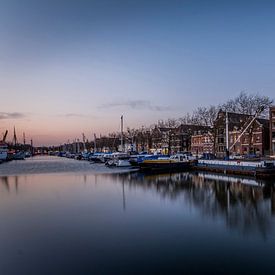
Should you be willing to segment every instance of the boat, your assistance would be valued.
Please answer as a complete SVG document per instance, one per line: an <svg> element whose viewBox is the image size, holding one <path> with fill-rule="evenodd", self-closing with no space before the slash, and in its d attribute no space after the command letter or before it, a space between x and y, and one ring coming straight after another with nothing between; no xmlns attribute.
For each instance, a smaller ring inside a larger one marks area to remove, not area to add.
<svg viewBox="0 0 275 275"><path fill-rule="evenodd" d="M196 167L196 169L201 170L214 172L228 174L245 175L249 176L253 176L257 178L268 178L275 177L275 161L273 160L248 161L248 160L243 161L241 160L198 160Z"/></svg>
<svg viewBox="0 0 275 275"><path fill-rule="evenodd" d="M194 160L189 157L188 155L184 154L176 154L169 157L159 157L155 159L148 158L139 163L139 166L140 170L146 172L146 171L150 172L167 171L171 172L174 171L182 171L189 170L193 166Z"/></svg>
<svg viewBox="0 0 275 275"><path fill-rule="evenodd" d="M100 163L104 163L104 153L94 153L89 156L89 161L91 162Z"/></svg>
<svg viewBox="0 0 275 275"><path fill-rule="evenodd" d="M8 156L8 145L4 142L0 142L0 162L6 161Z"/></svg>
<svg viewBox="0 0 275 275"><path fill-rule="evenodd" d="M105 165L109 167L131 167L130 158L128 154L127 153L115 152L117 153L113 153L110 155L110 159L105 162Z"/></svg>
<svg viewBox="0 0 275 275"><path fill-rule="evenodd" d="M11 160L24 160L25 158L25 152L23 151L18 151L13 153L11 158L13 159Z"/></svg>
<svg viewBox="0 0 275 275"><path fill-rule="evenodd" d="M0 141L0 163L2 163L2 162L7 160L8 156L8 146L6 142L5 143L8 132L8 130L6 130L4 135L3 136L3 140Z"/></svg>
<svg viewBox="0 0 275 275"><path fill-rule="evenodd" d="M140 165L138 164L142 162L146 159L147 160L152 160L162 158L167 158L171 157L169 155L153 154L149 154L145 153L147 154L142 154L134 155L130 156L130 161L129 159L130 164L134 167L138 167Z"/></svg>

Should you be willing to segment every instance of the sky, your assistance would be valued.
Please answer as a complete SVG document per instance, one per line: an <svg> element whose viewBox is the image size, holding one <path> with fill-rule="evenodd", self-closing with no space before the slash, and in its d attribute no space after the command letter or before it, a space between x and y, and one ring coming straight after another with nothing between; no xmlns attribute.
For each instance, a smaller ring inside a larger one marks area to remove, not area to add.
<svg viewBox="0 0 275 275"><path fill-rule="evenodd" d="M19 142L25 131L27 142L32 138L35 145L57 145L80 137L83 132L88 139L92 139L94 132L98 135L118 131L120 126L120 115L124 115L125 127L135 128L154 123L160 119L177 118L191 112L198 107L219 104L238 95L242 91L264 95L275 98L275 1L254 1L162 0L40 0L0 0L0 134L9 129L8 139L12 139L12 132L15 125Z"/></svg>

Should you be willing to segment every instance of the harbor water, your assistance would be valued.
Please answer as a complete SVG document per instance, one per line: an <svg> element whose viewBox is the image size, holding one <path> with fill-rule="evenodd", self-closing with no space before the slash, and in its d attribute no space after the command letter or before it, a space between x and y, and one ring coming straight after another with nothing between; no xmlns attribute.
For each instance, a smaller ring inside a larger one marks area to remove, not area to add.
<svg viewBox="0 0 275 275"><path fill-rule="evenodd" d="M253 178L235 177L198 172L152 175L144 174L128 169L112 169L100 164L90 164L90 162L46 156L0 164L0 274L29 274L194 274L273 274L275 269L274 253L275 249L275 181L257 181Z"/></svg>

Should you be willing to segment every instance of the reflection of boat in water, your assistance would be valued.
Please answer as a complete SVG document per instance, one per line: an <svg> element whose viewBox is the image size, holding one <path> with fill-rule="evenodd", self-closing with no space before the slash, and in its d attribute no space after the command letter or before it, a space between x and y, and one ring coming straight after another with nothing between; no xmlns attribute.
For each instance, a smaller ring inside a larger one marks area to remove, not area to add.
<svg viewBox="0 0 275 275"><path fill-rule="evenodd" d="M229 183L231 184L236 183L240 183L246 185L258 186L263 184L266 183L258 180L256 181L255 179L247 177L248 178L233 176L223 175L219 174L205 173L200 173L200 172L197 174L198 178L201 178L205 180L211 180Z"/></svg>
<svg viewBox="0 0 275 275"><path fill-rule="evenodd" d="M188 155L184 154L177 154L170 157L163 157L155 159L146 159L146 158L140 163L139 164L141 171L152 171L150 172L159 171L183 171L187 170L191 168L194 161L190 159Z"/></svg>
<svg viewBox="0 0 275 275"><path fill-rule="evenodd" d="M219 219L223 220L228 228L233 229L246 234L250 234L255 231L264 237L268 234L274 233L275 201L275 186L273 182L247 177L232 175L226 175L200 172L162 173L152 174L136 172L134 173L105 175L108 177L114 177L124 182L125 186L129 185L132 188L139 188L146 191L154 192L160 196L160 198L176 201L177 200L196 209L205 217L211 217L211 219Z"/></svg>

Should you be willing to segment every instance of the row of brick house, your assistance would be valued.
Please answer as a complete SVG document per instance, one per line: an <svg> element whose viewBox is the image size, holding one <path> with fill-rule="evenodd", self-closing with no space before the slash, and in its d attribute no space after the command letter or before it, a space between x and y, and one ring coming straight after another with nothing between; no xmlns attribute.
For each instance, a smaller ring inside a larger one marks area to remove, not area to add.
<svg viewBox="0 0 275 275"><path fill-rule="evenodd" d="M274 156L275 154L275 106L270 108L270 154Z"/></svg>
<svg viewBox="0 0 275 275"><path fill-rule="evenodd" d="M204 153L215 153L219 157L224 157L226 154L226 114L223 110L218 113L213 129L207 126L189 125L181 125L175 128L156 128L157 135L153 134L148 148L164 153L172 153L182 151L190 151L195 155L201 155ZM228 113L228 134L230 154L237 155L235 154L245 155L249 154L261 156L275 154L275 107L270 107L270 120L260 118L256 118L252 124L240 138L241 133L252 120L253 116L234 113Z"/></svg>
<svg viewBox="0 0 275 275"><path fill-rule="evenodd" d="M250 154L261 156L269 154L269 150L270 146L269 142L270 138L269 133L269 120L265 119L257 118L242 136L238 141L238 139L241 134L251 121L253 116L234 113L228 113L229 142L230 153L243 155ZM225 132L226 124L225 119L227 113L220 111L217 118L215 122L215 152L218 157L224 157L226 150L226 143Z"/></svg>
<svg viewBox="0 0 275 275"><path fill-rule="evenodd" d="M177 127L157 127L142 132L138 132L134 135L127 135L126 132L124 137L125 145L125 149L129 150L132 149L139 152L143 151L152 152L156 152L166 154L172 154L178 152L191 152L195 155L201 155L204 153L212 153L217 155L217 157L224 157L226 154L226 113L221 110L218 114L213 127L194 125L181 125ZM275 107L270 107L270 120L259 118L255 119L254 123L248 129L244 135L238 140L239 137L247 125L252 120L253 116L234 113L228 113L229 142L230 154L234 155L238 154L243 155L250 154L262 156L265 155L275 155ZM98 151L114 151L119 150L120 144L120 136L112 136L96 138L96 146ZM89 145L93 148L95 145Z"/></svg>

